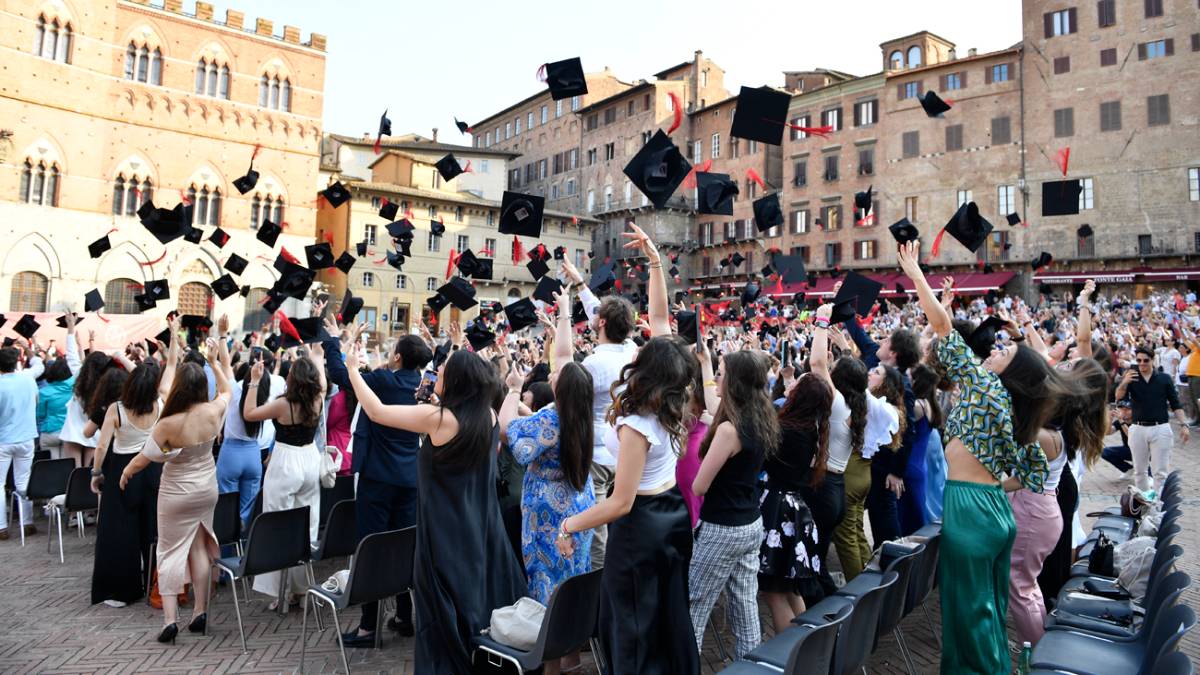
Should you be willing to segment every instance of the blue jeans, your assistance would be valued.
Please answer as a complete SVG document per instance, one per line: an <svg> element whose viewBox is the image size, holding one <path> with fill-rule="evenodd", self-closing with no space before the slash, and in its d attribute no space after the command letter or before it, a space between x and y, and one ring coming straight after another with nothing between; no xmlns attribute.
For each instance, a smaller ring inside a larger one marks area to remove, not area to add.
<svg viewBox="0 0 1200 675"><path fill-rule="evenodd" d="M1102 458L1107 461L1122 472L1130 471L1133 467L1132 460L1132 451L1128 445L1105 446L1102 451Z"/></svg>
<svg viewBox="0 0 1200 675"><path fill-rule="evenodd" d="M240 515L244 526L248 523L261 485L263 470L258 440L245 441L226 437L223 441L217 463L216 470L219 492L224 493L235 491L239 492Z"/></svg>

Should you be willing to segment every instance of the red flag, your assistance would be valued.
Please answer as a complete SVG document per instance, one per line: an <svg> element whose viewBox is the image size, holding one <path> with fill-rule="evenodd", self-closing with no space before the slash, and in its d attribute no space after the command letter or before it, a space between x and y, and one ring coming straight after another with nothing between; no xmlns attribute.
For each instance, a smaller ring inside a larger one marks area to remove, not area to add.
<svg viewBox="0 0 1200 675"><path fill-rule="evenodd" d="M673 121L667 132L668 135L678 129L682 121L682 103L680 98L676 92L668 92L668 95L673 105Z"/></svg>

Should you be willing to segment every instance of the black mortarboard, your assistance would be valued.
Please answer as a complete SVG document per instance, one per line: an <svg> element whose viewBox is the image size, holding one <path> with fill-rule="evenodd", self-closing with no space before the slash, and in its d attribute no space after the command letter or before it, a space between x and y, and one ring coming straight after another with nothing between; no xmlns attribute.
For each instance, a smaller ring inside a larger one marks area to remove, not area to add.
<svg viewBox="0 0 1200 675"><path fill-rule="evenodd" d="M767 277L775 273L774 269L769 263L760 269L760 276Z"/></svg>
<svg viewBox="0 0 1200 675"><path fill-rule="evenodd" d="M154 336L154 341L161 342L165 345L169 345L172 335L170 327L167 327ZM150 345L154 345L153 340Z"/></svg>
<svg viewBox="0 0 1200 675"><path fill-rule="evenodd" d="M553 251L553 258L556 260L562 260L565 258L566 248L560 245L556 247Z"/></svg>
<svg viewBox="0 0 1200 675"><path fill-rule="evenodd" d="M248 264L247 260L236 254L231 254L227 261L224 263L224 268L236 275L241 275L245 270Z"/></svg>
<svg viewBox="0 0 1200 675"><path fill-rule="evenodd" d="M782 143L788 111L791 100L791 94L773 89L769 87L751 88L744 86L740 89L730 131L730 136L752 140L778 146Z"/></svg>
<svg viewBox="0 0 1200 675"><path fill-rule="evenodd" d="M282 335L282 346L285 348L323 341L330 336L324 328L320 317L310 317L308 318L294 318L289 320L295 328L300 340L298 341L292 336L286 334Z"/></svg>
<svg viewBox="0 0 1200 675"><path fill-rule="evenodd" d="M986 306L989 307L993 306L997 302L998 294L995 289L989 289L984 296L984 301Z"/></svg>
<svg viewBox="0 0 1200 675"><path fill-rule="evenodd" d="M280 277L273 287L288 297L303 300L315 278L316 272L297 264L288 262L284 266Z"/></svg>
<svg viewBox="0 0 1200 675"><path fill-rule="evenodd" d="M56 325L61 328L66 328L67 324L66 320L67 314L65 314L56 318ZM84 318L80 314L71 312L69 314L75 317L76 324L78 323Z"/></svg>
<svg viewBox="0 0 1200 675"><path fill-rule="evenodd" d="M440 293L438 293L427 299L426 303L430 307L432 314L436 317L450 302L447 298Z"/></svg>
<svg viewBox="0 0 1200 675"><path fill-rule="evenodd" d="M98 311L105 306L103 299L98 289L93 289L86 294L84 306L85 312L94 312Z"/></svg>
<svg viewBox="0 0 1200 675"><path fill-rule="evenodd" d="M511 330L515 332L537 323L536 307L529 298L522 298L504 307L504 312Z"/></svg>
<svg viewBox="0 0 1200 675"><path fill-rule="evenodd" d="M539 280L545 276L549 271L547 264L539 259L532 259L526 266L530 272L534 280Z"/></svg>
<svg viewBox="0 0 1200 675"><path fill-rule="evenodd" d="M192 227L185 233L184 237L185 241L194 244L200 244L203 239L203 231L198 228Z"/></svg>
<svg viewBox="0 0 1200 675"><path fill-rule="evenodd" d="M649 279L649 272L645 271L639 269L635 275L638 280L642 282L647 282Z"/></svg>
<svg viewBox="0 0 1200 675"><path fill-rule="evenodd" d="M333 267L334 263L334 258L331 245L327 242L321 242L316 244L306 246L305 251L308 267L313 270L319 270Z"/></svg>
<svg viewBox="0 0 1200 675"><path fill-rule="evenodd" d="M433 354L433 358L430 364L432 369L437 370L448 359L452 346L449 340L435 347Z"/></svg>
<svg viewBox="0 0 1200 675"><path fill-rule="evenodd" d="M415 229L411 222L406 219L390 223L386 225L386 229L389 235L394 238L398 238L406 236L411 236L414 229ZM360 255L365 255L365 253L360 253Z"/></svg>
<svg viewBox="0 0 1200 675"><path fill-rule="evenodd" d="M684 310L675 313L678 337L682 338L687 344L695 344L697 340L698 330L697 312L689 310Z"/></svg>
<svg viewBox="0 0 1200 675"><path fill-rule="evenodd" d="M543 262L547 262L551 259L551 255L545 245L540 243L530 250L526 255L532 260L539 260Z"/></svg>
<svg viewBox="0 0 1200 675"><path fill-rule="evenodd" d="M947 233L957 240L972 252L977 251L985 242L994 227L980 215L977 205L973 202L965 202L945 226L944 232L939 234L938 238ZM939 247L935 244L935 249Z"/></svg>
<svg viewBox="0 0 1200 675"><path fill-rule="evenodd" d="M889 231L897 242L897 243L902 244L919 239L920 234L918 229L905 217L889 226Z"/></svg>
<svg viewBox="0 0 1200 675"><path fill-rule="evenodd" d="M133 299L138 306L140 312L144 312L155 307L157 302L147 293L133 295Z"/></svg>
<svg viewBox="0 0 1200 675"><path fill-rule="evenodd" d="M976 327L966 341L971 350L982 360L988 358L994 348L997 332L1006 324L1003 320L995 316L989 316Z"/></svg>
<svg viewBox="0 0 1200 675"><path fill-rule="evenodd" d="M555 278L547 275L542 277L539 281L532 295L534 299L540 300L548 304L554 304L554 295L562 291L562 284Z"/></svg>
<svg viewBox="0 0 1200 675"><path fill-rule="evenodd" d="M1082 185L1078 179L1059 181L1050 181L1042 183L1042 216L1076 215L1079 211L1079 197L1082 190Z"/></svg>
<svg viewBox="0 0 1200 675"><path fill-rule="evenodd" d="M1006 217L1007 222L1009 226L1015 226L1021 224L1021 218L1019 214L1015 212L1009 213Z"/></svg>
<svg viewBox="0 0 1200 675"><path fill-rule="evenodd" d="M1082 238L1091 237L1094 233L1093 228L1088 224L1082 224L1077 230L1077 236Z"/></svg>
<svg viewBox="0 0 1200 675"><path fill-rule="evenodd" d="M213 242L218 248L223 248L230 239L230 235L218 226L209 237L209 241Z"/></svg>
<svg viewBox="0 0 1200 675"><path fill-rule="evenodd" d="M509 191L504 191L500 214L499 230L500 234L510 234L536 238L541 235L544 198L539 196L525 194Z"/></svg>
<svg viewBox="0 0 1200 675"><path fill-rule="evenodd" d="M412 257L411 248L411 244L412 240L410 236L409 238L403 238L399 239L400 252L403 256L408 257Z"/></svg>
<svg viewBox="0 0 1200 675"><path fill-rule="evenodd" d="M211 285L213 290L221 300L225 299L236 294L239 290L238 286L229 274L225 274L214 281Z"/></svg>
<svg viewBox="0 0 1200 675"><path fill-rule="evenodd" d="M469 325L465 332L466 337L473 350L477 352L496 342L496 334L492 331L488 329L482 321L476 320Z"/></svg>
<svg viewBox="0 0 1200 675"><path fill-rule="evenodd" d="M94 259L100 257L105 252L111 249L111 242L107 234L88 245L90 257Z"/></svg>
<svg viewBox="0 0 1200 675"><path fill-rule="evenodd" d="M479 280L489 280L493 279L494 260L487 258L482 258L478 260L478 266L472 278Z"/></svg>
<svg viewBox="0 0 1200 675"><path fill-rule="evenodd" d="M399 204L397 203L388 201L382 205L378 212L379 217L383 218L386 220L390 221L394 220L399 210Z"/></svg>
<svg viewBox="0 0 1200 675"><path fill-rule="evenodd" d="M730 262L732 266L737 267L741 265L745 260L744 256L741 255L740 252L736 252L730 257Z"/></svg>
<svg viewBox="0 0 1200 675"><path fill-rule="evenodd" d="M187 330L187 343L190 345L198 343L211 329L213 322L207 316L193 315L184 315L180 317L180 326Z"/></svg>
<svg viewBox="0 0 1200 675"><path fill-rule="evenodd" d="M270 247L274 247L278 238L282 232L282 228L278 225L268 220L264 219L257 233L256 238Z"/></svg>
<svg viewBox="0 0 1200 675"><path fill-rule="evenodd" d="M269 289L261 306L267 313L273 313L279 309L287 297L283 292L273 289Z"/></svg>
<svg viewBox="0 0 1200 675"><path fill-rule="evenodd" d="M702 214L727 215L733 215L733 199L739 194L737 183L731 179L729 175L709 172L698 172L696 176L697 184L697 211Z"/></svg>
<svg viewBox="0 0 1200 675"><path fill-rule="evenodd" d="M1042 250L1037 258L1034 259L1031 264L1033 270L1035 271L1050 264L1053 260L1052 254Z"/></svg>
<svg viewBox="0 0 1200 675"><path fill-rule="evenodd" d="M857 310L857 302L855 298L848 298L843 300L834 302L830 318L831 323L842 323L855 318Z"/></svg>
<svg viewBox="0 0 1200 675"><path fill-rule="evenodd" d="M259 178L259 174L255 169L250 169L245 175L233 181L233 184L240 194L244 195L255 187Z"/></svg>
<svg viewBox="0 0 1200 675"><path fill-rule="evenodd" d="M586 323L588 319L584 305L581 301L577 300L572 309L572 324Z"/></svg>
<svg viewBox="0 0 1200 675"><path fill-rule="evenodd" d="M776 255L772 261L772 265L776 271L780 274L781 279L781 283L798 283L805 279L806 275L805 267L802 256L798 255ZM807 274L810 285L815 284L815 272Z"/></svg>
<svg viewBox="0 0 1200 675"><path fill-rule="evenodd" d="M344 324L350 324L364 305L363 299L352 295L348 288L345 292L342 303L337 315L338 321Z"/></svg>
<svg viewBox="0 0 1200 675"><path fill-rule="evenodd" d="M806 292L798 292L793 295L792 300L792 305L800 305L806 302Z"/></svg>
<svg viewBox="0 0 1200 675"><path fill-rule="evenodd" d="M351 196L348 189L339 181L321 191L320 194L329 202L332 207L336 209L349 200Z"/></svg>
<svg viewBox="0 0 1200 675"><path fill-rule="evenodd" d="M781 207L778 193L774 193L755 200L752 204L756 228L761 233L784 223L784 216Z"/></svg>
<svg viewBox="0 0 1200 675"><path fill-rule="evenodd" d="M589 93L581 61L579 56L565 60L547 63L543 66L547 85L553 100L559 100Z"/></svg>
<svg viewBox="0 0 1200 675"><path fill-rule="evenodd" d="M358 242L356 245L356 252L359 257L366 256L368 249L368 244L365 242Z"/></svg>
<svg viewBox="0 0 1200 675"><path fill-rule="evenodd" d="M691 171L692 167L668 136L660 128L651 138L634 156L624 168L624 173L637 188L658 208L664 208L669 199Z"/></svg>
<svg viewBox="0 0 1200 675"><path fill-rule="evenodd" d="M613 264L608 262L594 270L588 283L589 287L593 292L602 293L613 287L616 281L616 277Z"/></svg>
<svg viewBox="0 0 1200 675"><path fill-rule="evenodd" d="M933 91L929 91L917 97L921 105L928 117L938 117L951 109L951 106L942 99Z"/></svg>
<svg viewBox="0 0 1200 675"><path fill-rule="evenodd" d="M858 315L865 316L869 314L882 288L882 284L854 271L846 273L846 277L833 301L836 303L848 299L856 299L856 310Z"/></svg>
<svg viewBox="0 0 1200 675"><path fill-rule="evenodd" d="M452 277L448 283L437 289L438 293L447 299L457 308L464 311L476 305L475 295L476 291L467 280L461 277Z"/></svg>
<svg viewBox="0 0 1200 675"><path fill-rule="evenodd" d="M379 122L377 138L377 145L381 136L388 136L392 135L391 121L387 116L387 110L386 108L383 114L382 114Z"/></svg>
<svg viewBox="0 0 1200 675"><path fill-rule="evenodd" d="M466 123L461 121L454 117L456 126L461 134L471 133L471 127Z"/></svg>
<svg viewBox="0 0 1200 675"><path fill-rule="evenodd" d="M144 286L144 290L145 294L154 299L156 302L170 298L170 288L167 280L154 280L146 282Z"/></svg>
<svg viewBox="0 0 1200 675"><path fill-rule="evenodd" d="M854 202L856 211L863 211L865 218L866 213L870 211L873 203L872 196L873 186L869 186L867 190L862 192L856 192L854 196Z"/></svg>
<svg viewBox="0 0 1200 675"><path fill-rule="evenodd" d="M32 314L25 314L17 321L13 328L15 332L28 340L32 338L35 333L39 330L40 324L34 318Z"/></svg>
<svg viewBox="0 0 1200 675"><path fill-rule="evenodd" d="M444 235L446 228L443 222L439 221L430 221L430 228L431 232L435 235L440 236Z"/></svg>
<svg viewBox="0 0 1200 675"><path fill-rule="evenodd" d="M456 267L463 276L472 277L478 271L480 260L469 248L460 254L456 263Z"/></svg>
<svg viewBox="0 0 1200 675"><path fill-rule="evenodd" d="M465 171L452 153L441 158L435 163L435 167L444 181L448 181L452 180Z"/></svg>
<svg viewBox="0 0 1200 675"><path fill-rule="evenodd" d="M158 241L164 245L187 234L191 228L192 218L192 206L179 203L172 209L155 208L151 201L147 200L137 211L142 224Z"/></svg>
<svg viewBox="0 0 1200 675"><path fill-rule="evenodd" d="M275 352L279 350L280 346L280 339L278 335L270 334L264 341L264 348L270 352Z"/></svg>
<svg viewBox="0 0 1200 675"><path fill-rule="evenodd" d="M334 266L345 274L349 274L355 263L357 258L349 253L348 251L344 251L334 262Z"/></svg>
<svg viewBox="0 0 1200 675"><path fill-rule="evenodd" d="M760 285L754 282L748 282L744 288L741 295L741 301L744 308L757 300L761 293Z"/></svg>
<svg viewBox="0 0 1200 675"><path fill-rule="evenodd" d="M405 260L404 256L400 253L393 251L386 251L386 260L388 265L397 270L402 270L402 266Z"/></svg>
<svg viewBox="0 0 1200 675"><path fill-rule="evenodd" d="M243 297L248 297L250 293L251 287L248 285L243 285L240 289L239 294Z"/></svg>

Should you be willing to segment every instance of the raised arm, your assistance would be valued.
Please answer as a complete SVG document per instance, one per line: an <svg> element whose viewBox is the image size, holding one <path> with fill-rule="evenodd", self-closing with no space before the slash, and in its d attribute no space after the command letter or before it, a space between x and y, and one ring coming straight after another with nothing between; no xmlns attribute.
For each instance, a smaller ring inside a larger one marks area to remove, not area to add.
<svg viewBox="0 0 1200 675"><path fill-rule="evenodd" d="M828 358L829 322L832 311L832 304L827 303L818 307L815 314L813 339L810 349L809 364L810 370L814 375L823 379L832 386L832 381L830 373Z"/></svg>
<svg viewBox="0 0 1200 675"><path fill-rule="evenodd" d="M572 361L573 355L571 304L570 287L566 286L558 298L558 314L553 345L553 357L551 361L551 372L558 370L565 364Z"/></svg>
<svg viewBox="0 0 1200 675"><path fill-rule="evenodd" d="M170 331L169 344L163 366L163 370L159 385L159 395L164 399L168 396L173 383L179 358L179 340L178 336L179 320L177 316L171 318L168 322Z"/></svg>
<svg viewBox="0 0 1200 675"><path fill-rule="evenodd" d="M586 317L591 321L594 317L600 301L586 284L583 277L577 268L564 256L560 267L563 275L571 282L580 286L579 294L579 298L583 306Z"/></svg>
<svg viewBox="0 0 1200 675"><path fill-rule="evenodd" d="M703 340L697 344L696 354L700 362L705 410L710 416L715 416L721 401L719 390L716 384L711 355L706 344Z"/></svg>
<svg viewBox="0 0 1200 675"><path fill-rule="evenodd" d="M510 369L505 381L507 392L498 415L501 439L508 444L507 432L509 425L514 421L520 418L520 406L521 390L524 380L519 368L514 364Z"/></svg>
<svg viewBox="0 0 1200 675"><path fill-rule="evenodd" d="M439 406L426 404L408 405L387 405L382 403L378 397L365 382L358 370L358 356L352 351L347 360L349 379L363 412L374 422L386 426L421 434L432 434L440 428L444 417Z"/></svg>
<svg viewBox="0 0 1200 675"><path fill-rule="evenodd" d="M208 359L216 381L217 400L223 400L224 405L228 403L231 397L232 388L227 372L231 371L230 358L226 340L222 338L210 338L208 344Z"/></svg>
<svg viewBox="0 0 1200 675"><path fill-rule="evenodd" d="M667 288L660 255L655 245L644 231L631 221L627 223L633 232L621 234L629 240L623 247L638 249L648 258L649 278L647 289L651 337L672 335L669 317Z"/></svg>
<svg viewBox="0 0 1200 675"><path fill-rule="evenodd" d="M1091 295L1095 289L1095 283L1094 279L1089 279L1077 298L1078 317L1076 331L1076 343L1079 356L1089 358L1093 357L1092 340L1092 318L1089 304Z"/></svg>
<svg viewBox="0 0 1200 675"><path fill-rule="evenodd" d="M952 328L951 320L947 311L938 301L919 266L919 241L910 241L900 246L898 253L898 259L902 269L913 282L917 292L921 307L934 331L939 337L948 335Z"/></svg>
<svg viewBox="0 0 1200 675"><path fill-rule="evenodd" d="M331 336L324 341L323 348L327 366L329 379L340 388L349 389L351 385L349 380L346 366L343 359L342 344L335 332L328 330L337 326L327 319L326 327ZM353 353L354 349L354 343L352 339L347 346L347 351Z"/></svg>
<svg viewBox="0 0 1200 675"><path fill-rule="evenodd" d="M1026 345L1040 354L1045 358L1049 358L1049 351L1036 325L1030 317L1027 306L1023 303L1018 308L1016 312L1018 322L1026 341Z"/></svg>
<svg viewBox="0 0 1200 675"><path fill-rule="evenodd" d="M70 372L73 377L78 375L81 368L82 362L79 355L74 316L71 312L66 315L67 333L65 349L65 356Z"/></svg>

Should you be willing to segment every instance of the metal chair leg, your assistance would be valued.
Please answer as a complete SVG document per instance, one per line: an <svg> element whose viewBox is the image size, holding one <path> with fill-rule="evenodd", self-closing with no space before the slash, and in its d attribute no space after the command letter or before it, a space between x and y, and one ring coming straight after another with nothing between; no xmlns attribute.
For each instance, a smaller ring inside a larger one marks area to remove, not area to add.
<svg viewBox="0 0 1200 675"><path fill-rule="evenodd" d="M306 564L306 575L309 587L315 586L315 578L311 562ZM324 628L323 621L318 611L315 615L318 630L323 632ZM305 594L307 597L307 589Z"/></svg>
<svg viewBox="0 0 1200 675"><path fill-rule="evenodd" d="M906 666L907 671L909 675L916 675L916 671L901 628L896 626L893 633L900 650Z"/></svg>
<svg viewBox="0 0 1200 675"><path fill-rule="evenodd" d="M240 580L243 589L243 593L248 603L251 596L250 593L247 579L244 575ZM244 557L244 550L240 540L235 543L235 549L239 558ZM231 583L237 583L237 580L231 579Z"/></svg>
<svg viewBox="0 0 1200 675"><path fill-rule="evenodd" d="M305 593L304 604L302 616L302 631L300 635L301 649L301 659L299 667L299 674L303 675L306 658L307 629L309 604L311 600L311 594Z"/></svg>
<svg viewBox="0 0 1200 675"><path fill-rule="evenodd" d="M234 599L234 603L235 612L238 624L243 653L248 653L240 607L237 596L236 583L232 583L230 584ZM234 573L230 572L232 578L233 574Z"/></svg>
<svg viewBox="0 0 1200 675"><path fill-rule="evenodd" d="M281 616L286 615L288 607L286 598L287 592L290 587L290 567L279 571L279 582L276 605L276 612Z"/></svg>
<svg viewBox="0 0 1200 675"><path fill-rule="evenodd" d="M82 511L76 513L76 517L78 536L81 539L86 539L85 527L84 520L84 514Z"/></svg>
<svg viewBox="0 0 1200 675"><path fill-rule="evenodd" d="M605 671L605 661L603 652L599 640L594 637L589 639L592 654L597 666L598 672L603 674Z"/></svg>
<svg viewBox="0 0 1200 675"><path fill-rule="evenodd" d="M220 572L218 569L217 576L214 577L213 572L215 566L210 562L210 582L205 590L206 600L205 602L206 612L211 613L212 611L213 589L214 584L213 581L219 577ZM206 620L203 632L202 634L207 637L208 622Z"/></svg>
<svg viewBox="0 0 1200 675"><path fill-rule="evenodd" d="M936 630L929 611L926 602L922 602L921 606L930 630L934 637L940 651L942 648L942 637L940 631Z"/></svg>
<svg viewBox="0 0 1200 675"><path fill-rule="evenodd" d="M710 618L708 625L713 635L714 640L718 650L719 656L723 663L728 663L731 659L724 645L720 634L710 616Z"/></svg>
<svg viewBox="0 0 1200 675"><path fill-rule="evenodd" d="M48 523L47 540L47 553L52 553L53 531L55 517L57 514L57 506L52 505L49 512L47 514Z"/></svg>
<svg viewBox="0 0 1200 675"><path fill-rule="evenodd" d="M333 617L333 622L338 641L340 653L343 665L348 675L350 674L350 670L344 644L340 623L335 604L330 602L330 606Z"/></svg>
<svg viewBox="0 0 1200 675"><path fill-rule="evenodd" d="M64 564L65 560L63 542L63 512L56 507L55 510L55 520L57 528L58 541L60 546L60 564Z"/></svg>

